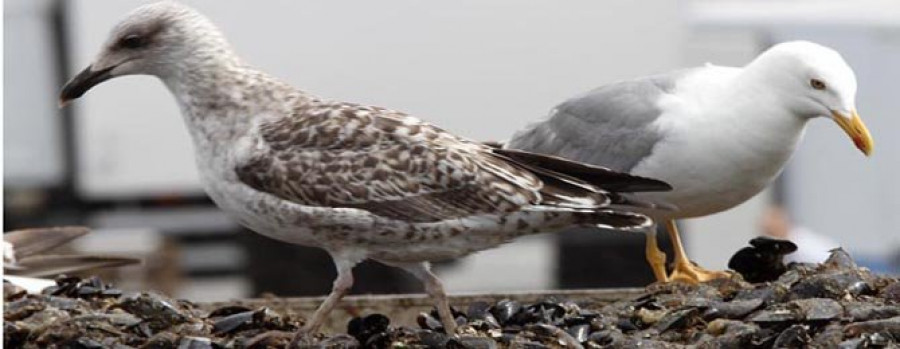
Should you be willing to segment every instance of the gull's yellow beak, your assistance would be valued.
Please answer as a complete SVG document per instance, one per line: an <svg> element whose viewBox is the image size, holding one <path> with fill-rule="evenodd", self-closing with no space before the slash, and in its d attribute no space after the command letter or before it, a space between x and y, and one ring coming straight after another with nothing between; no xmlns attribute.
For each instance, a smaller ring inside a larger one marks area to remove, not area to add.
<svg viewBox="0 0 900 349"><path fill-rule="evenodd" d="M833 119L847 134L853 141L856 147L867 156L872 154L874 143L869 131L855 110L854 109L849 117L838 111L832 111Z"/></svg>

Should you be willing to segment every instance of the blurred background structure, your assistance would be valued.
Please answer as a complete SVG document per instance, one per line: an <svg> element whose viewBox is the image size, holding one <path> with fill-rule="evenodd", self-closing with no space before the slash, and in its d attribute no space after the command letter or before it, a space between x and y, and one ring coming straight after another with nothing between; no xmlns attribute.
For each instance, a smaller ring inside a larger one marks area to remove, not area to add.
<svg viewBox="0 0 900 349"><path fill-rule="evenodd" d="M864 264L886 273L896 271L900 244L900 138L894 136L900 128L900 99L895 97L900 67L900 3L893 1L627 1L484 1L424 2L413 0L362 1L195 1L185 1L217 22L246 61L316 95L403 110L460 135L479 140L502 140L571 96L612 81L702 64L743 65L773 43L796 39L811 40L839 50L856 72L859 84L857 104L877 143L874 156L866 160L830 121L815 120L782 178L769 190L738 208L715 216L681 222L689 254L705 267L724 268L731 254L760 232L759 220L770 203L781 203L796 223L840 243ZM243 230L212 205L199 186L190 142L173 99L159 82L149 77L126 77L103 84L66 109L57 108L57 92L64 81L89 63L114 23L143 0L8 0L4 2L4 229L64 224L85 224L96 230L79 248L146 256L145 266L124 273L120 286L149 287L196 300L215 300L271 293L284 296L326 294L334 274L330 259L320 250L282 244ZM585 231L528 238L437 267L450 292L645 285L653 278L643 259L643 236ZM418 287L408 276L371 262L356 272L366 292L410 292Z"/></svg>

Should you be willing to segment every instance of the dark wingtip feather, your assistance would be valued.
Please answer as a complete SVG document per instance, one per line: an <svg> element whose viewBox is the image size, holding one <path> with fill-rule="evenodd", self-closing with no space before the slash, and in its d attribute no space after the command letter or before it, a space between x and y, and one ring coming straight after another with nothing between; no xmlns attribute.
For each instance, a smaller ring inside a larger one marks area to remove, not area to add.
<svg viewBox="0 0 900 349"><path fill-rule="evenodd" d="M501 141L485 141L481 143L492 148L501 149L504 147L504 143Z"/></svg>
<svg viewBox="0 0 900 349"><path fill-rule="evenodd" d="M645 208L645 209L665 211L676 211L679 209L676 205L660 200L652 200L640 199L631 195L623 194L612 194L611 197L612 200L611 205L634 207Z"/></svg>
<svg viewBox="0 0 900 349"><path fill-rule="evenodd" d="M673 190L670 184L659 180L638 176L616 171L606 168L578 162L555 156L534 153L518 150L493 148L493 152L527 164L544 168L570 176L587 182L609 191L620 192L635 192L668 191Z"/></svg>

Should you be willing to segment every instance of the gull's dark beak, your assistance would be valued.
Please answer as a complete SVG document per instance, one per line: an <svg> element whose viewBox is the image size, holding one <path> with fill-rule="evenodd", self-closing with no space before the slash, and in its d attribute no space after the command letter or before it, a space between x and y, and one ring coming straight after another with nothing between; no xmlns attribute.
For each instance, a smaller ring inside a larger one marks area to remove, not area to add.
<svg viewBox="0 0 900 349"><path fill-rule="evenodd" d="M112 78L111 70L115 67L111 67L100 70L94 70L92 66L89 66L69 81L63 88L60 94L60 106L65 106L68 102L81 96L93 87L102 82Z"/></svg>

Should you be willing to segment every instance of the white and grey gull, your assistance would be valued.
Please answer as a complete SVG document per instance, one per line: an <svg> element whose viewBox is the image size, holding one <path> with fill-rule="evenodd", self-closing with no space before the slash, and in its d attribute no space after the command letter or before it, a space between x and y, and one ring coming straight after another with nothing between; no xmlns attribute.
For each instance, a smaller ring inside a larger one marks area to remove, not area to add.
<svg viewBox="0 0 900 349"><path fill-rule="evenodd" d="M500 245L522 235L551 231L571 226L593 226L640 231L653 225L646 215L630 212L632 205L651 206L618 193L670 189L664 182L620 173L559 158L493 148L452 134L403 113L383 108L323 99L299 90L241 62L223 36L208 19L187 7L170 1L142 6L125 17L113 30L96 59L62 88L61 103L80 97L91 88L109 78L142 73L160 78L174 95L193 141L197 163L205 190L215 203L242 224L261 234L290 243L320 247L330 252L338 272L332 291L294 340L317 330L336 303L350 290L353 282L352 267L367 258L406 270L422 280L448 332L456 328L441 283L429 269L428 261L452 258Z"/></svg>
<svg viewBox="0 0 900 349"><path fill-rule="evenodd" d="M857 83L853 71L836 51L812 42L794 41L773 46L744 67L726 67L710 65L608 84L568 100L555 107L546 119L532 124L516 133L505 146L509 148L554 155L630 173L664 180L673 186L673 191L642 194L638 197L663 200L678 207L677 211L647 212L657 220L665 221L674 247L674 272L669 276L665 268L666 257L657 247L655 233L647 235L646 256L658 281L676 280L698 282L724 276L722 272L709 271L692 264L686 256L673 220L708 215L732 208L759 193L780 173L802 137L808 121L819 117L830 118L846 132L859 150L869 156L873 148L872 138L857 113L855 106Z"/></svg>

